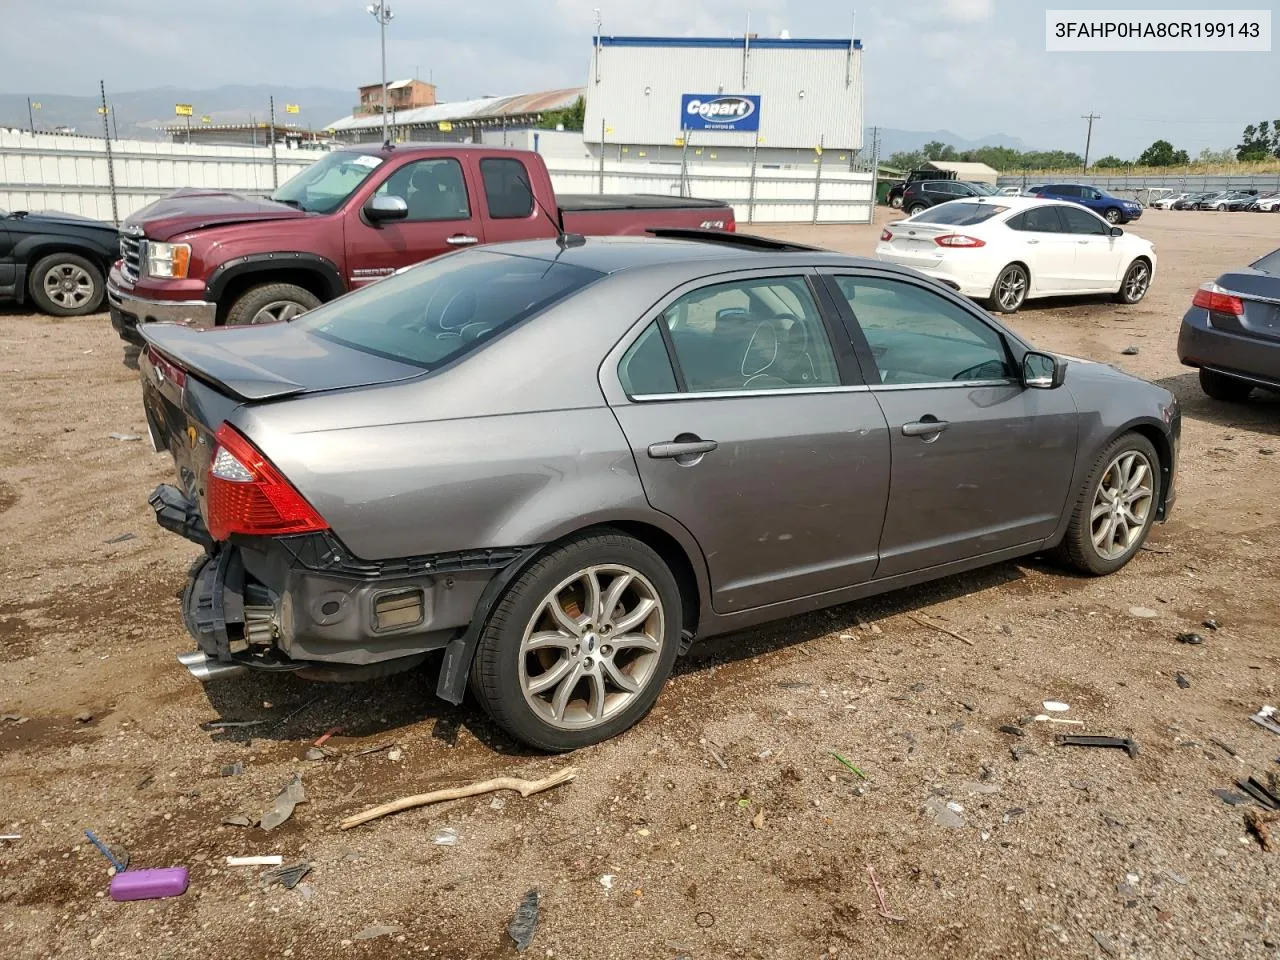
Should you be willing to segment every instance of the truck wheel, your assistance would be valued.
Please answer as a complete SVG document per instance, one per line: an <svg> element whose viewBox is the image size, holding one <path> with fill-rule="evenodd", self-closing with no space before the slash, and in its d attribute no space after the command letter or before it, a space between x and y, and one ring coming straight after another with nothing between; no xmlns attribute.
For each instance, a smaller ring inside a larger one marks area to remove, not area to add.
<svg viewBox="0 0 1280 960"><path fill-rule="evenodd" d="M647 714L655 702L677 656L681 627L680 591L673 575L659 556L645 544L614 531L579 536L546 553L514 581L496 605L481 636L471 671L471 689L493 720L520 742L552 752L573 750L608 739L630 728Z"/></svg>
<svg viewBox="0 0 1280 960"><path fill-rule="evenodd" d="M101 269L87 259L71 253L62 252L49 255L39 260L32 269L27 287L32 299L43 312L58 317L80 316L96 312L101 306L106 292Z"/></svg>
<svg viewBox="0 0 1280 960"><path fill-rule="evenodd" d="M250 288L233 303L227 314L225 324L231 326L267 323L288 320L320 305L321 301L309 291L297 285L285 283L272 283Z"/></svg>
<svg viewBox="0 0 1280 960"><path fill-rule="evenodd" d="M894 209L901 209L902 205L902 195L890 195L889 202L890 207Z"/></svg>

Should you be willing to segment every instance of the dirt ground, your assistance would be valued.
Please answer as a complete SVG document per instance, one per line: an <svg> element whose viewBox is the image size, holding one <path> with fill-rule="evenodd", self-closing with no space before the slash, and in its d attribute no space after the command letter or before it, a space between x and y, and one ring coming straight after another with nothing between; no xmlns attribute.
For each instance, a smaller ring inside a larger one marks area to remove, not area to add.
<svg viewBox="0 0 1280 960"><path fill-rule="evenodd" d="M137 382L104 315L66 322L0 307L0 832L22 838L0 841L0 954L8 958L514 957L505 928L527 890L539 890L542 907L529 957L593 958L1280 957L1280 859L1245 834L1242 811L1210 793L1254 772L1279 771L1280 739L1247 719L1264 703L1279 703L1280 400L1263 398L1237 408L1208 401L1175 356L1176 326L1197 285L1280 244L1280 216L1149 212L1133 230L1155 242L1160 261L1151 295L1130 309L1102 301L1033 303L1011 322L1044 348L1112 363L1173 389L1184 405L1184 438L1176 515L1122 573L1080 580L1034 558L694 646L649 718L622 738L565 758L531 755L504 739L471 704L456 710L433 699L427 669L363 686L322 686L282 677L200 686L173 659L189 648L175 597L196 549L156 526L144 498L171 470L145 443L109 437L145 434ZM540 777L572 764L577 781L528 800L510 792L411 812L341 833L338 819L401 795L503 775ZM176 899L116 904L107 897L108 863L85 840L85 828L130 852L133 868L186 865L190 890ZM1017 737L1000 729L1038 713L1045 699L1066 701L1086 732L1134 736L1142 752L1055 748L1050 724L1030 721ZM312 870L296 889L261 888L260 869L226 867L226 856L259 854L309 861ZM778 228L773 232L861 254L873 250L880 226ZM260 816L296 772L308 798L275 832L221 824L230 815ZM304 762L308 743L336 725L333 759ZM958 804L963 825L941 825L928 810ZM199 724L218 718L265 723L208 733ZM875 870L891 919L879 915L867 868ZM920 612L973 644L912 620ZM1203 633L1202 646L1175 641L1186 630ZM456 845L433 842L443 828L456 830Z"/></svg>

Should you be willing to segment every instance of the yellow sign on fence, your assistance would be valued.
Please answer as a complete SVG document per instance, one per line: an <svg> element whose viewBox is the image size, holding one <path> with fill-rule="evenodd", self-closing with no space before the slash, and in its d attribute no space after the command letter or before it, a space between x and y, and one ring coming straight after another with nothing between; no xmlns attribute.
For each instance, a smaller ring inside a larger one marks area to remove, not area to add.
<svg viewBox="0 0 1280 960"><path fill-rule="evenodd" d="M298 114L300 111L300 106L296 104L286 104L285 107L286 113L291 114Z"/></svg>
<svg viewBox="0 0 1280 960"><path fill-rule="evenodd" d="M211 124L213 119L209 116L200 116L201 123L206 124Z"/></svg>
<svg viewBox="0 0 1280 960"><path fill-rule="evenodd" d="M438 129L442 132L451 132L453 128L451 122L447 121L441 121L438 125Z"/></svg>
<svg viewBox="0 0 1280 960"><path fill-rule="evenodd" d="M175 104L175 115L189 117L193 115L193 107L189 104Z"/></svg>

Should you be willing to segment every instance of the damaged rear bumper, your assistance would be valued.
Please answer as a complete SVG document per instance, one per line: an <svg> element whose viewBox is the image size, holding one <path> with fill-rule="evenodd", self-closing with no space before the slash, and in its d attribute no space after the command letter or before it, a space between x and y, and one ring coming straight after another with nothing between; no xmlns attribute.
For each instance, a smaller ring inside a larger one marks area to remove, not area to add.
<svg viewBox="0 0 1280 960"><path fill-rule="evenodd" d="M183 620L199 651L178 658L198 680L214 680L254 670L298 673L311 679L355 680L411 668L431 652L448 648L439 693L451 702L459 702L476 637L496 594L495 580L505 582L531 548L491 549L376 562L355 560L331 533L271 538L236 538L226 543L213 542L195 505L176 487L161 485L149 498L160 525L204 547L207 552L192 565L183 597Z"/></svg>

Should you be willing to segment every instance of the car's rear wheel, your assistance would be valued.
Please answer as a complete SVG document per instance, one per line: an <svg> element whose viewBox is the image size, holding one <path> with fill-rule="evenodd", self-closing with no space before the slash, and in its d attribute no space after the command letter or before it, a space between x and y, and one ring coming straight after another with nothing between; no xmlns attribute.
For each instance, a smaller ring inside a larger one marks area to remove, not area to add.
<svg viewBox="0 0 1280 960"><path fill-rule="evenodd" d="M1127 564L1142 546L1154 521L1161 491L1160 461L1152 443L1139 433L1127 433L1113 441L1099 456L1077 501L1059 552L1062 559L1081 572L1097 576L1112 573Z"/></svg>
<svg viewBox="0 0 1280 960"><path fill-rule="evenodd" d="M31 270L28 289L32 298L42 311L50 315L63 317L80 316L96 312L102 305L105 293L102 271L97 265L79 255L63 252L51 254L39 260Z"/></svg>
<svg viewBox="0 0 1280 960"><path fill-rule="evenodd" d="M321 304L319 298L303 287L286 283L270 283L251 288L236 299L227 313L225 324L232 326L258 324L289 320Z"/></svg>
<svg viewBox="0 0 1280 960"><path fill-rule="evenodd" d="M1116 301L1125 304L1136 304L1144 298L1149 289L1151 278L1151 272L1150 265L1144 259L1137 259L1130 266L1126 272L1120 288L1116 295Z"/></svg>
<svg viewBox="0 0 1280 960"><path fill-rule="evenodd" d="M894 209L901 209L903 203L901 195L893 195L889 197L889 205Z"/></svg>
<svg viewBox="0 0 1280 960"><path fill-rule="evenodd" d="M1003 313L1015 313L1025 302L1029 286L1029 277L1025 268L1018 264L1010 264L1003 269L995 281L989 301L991 308Z"/></svg>
<svg viewBox="0 0 1280 960"><path fill-rule="evenodd" d="M675 579L660 557L645 544L619 533L605 532L577 537L543 555L512 583L495 607L482 634L471 672L471 688L492 719L518 740L545 751L568 751L602 741L629 729L651 710L677 656L681 626L680 592Z"/></svg>
<svg viewBox="0 0 1280 960"><path fill-rule="evenodd" d="M1111 224L1116 224L1120 222L1122 218L1122 212L1117 208L1112 207L1107 209L1104 214L1104 218Z"/></svg>
<svg viewBox="0 0 1280 960"><path fill-rule="evenodd" d="M1253 385L1247 382L1231 376L1214 371L1201 368L1199 372L1199 380L1202 391L1211 398L1222 402L1239 403L1247 401L1253 389Z"/></svg>
<svg viewBox="0 0 1280 960"><path fill-rule="evenodd" d="M909 215L913 216L927 209L925 205L917 202L911 205L908 210Z"/></svg>

